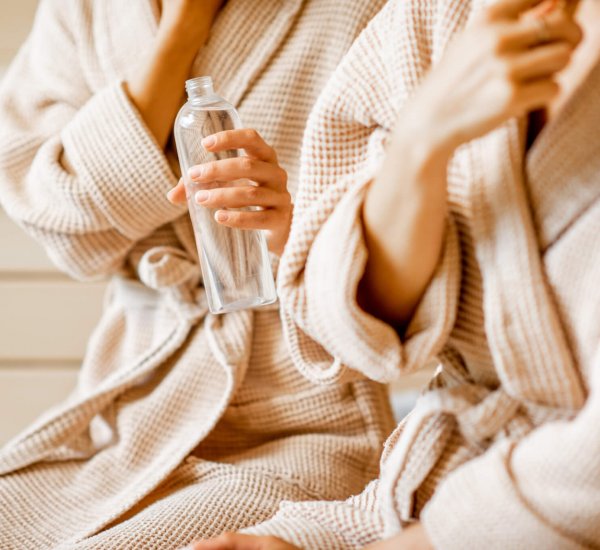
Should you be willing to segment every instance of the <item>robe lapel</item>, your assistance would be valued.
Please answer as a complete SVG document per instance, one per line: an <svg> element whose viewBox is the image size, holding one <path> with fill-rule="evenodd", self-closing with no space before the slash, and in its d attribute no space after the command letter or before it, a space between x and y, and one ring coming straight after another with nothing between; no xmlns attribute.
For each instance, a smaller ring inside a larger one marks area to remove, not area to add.
<svg viewBox="0 0 600 550"><path fill-rule="evenodd" d="M238 107L246 92L277 50L290 30L303 4L303 0L229 0L214 25L209 41L199 54L193 68L194 76L212 76L217 93ZM256 17L240 18L239 13L244 10L253 14L257 12L262 14L261 24L256 24Z"/></svg>
<svg viewBox="0 0 600 550"><path fill-rule="evenodd" d="M522 401L570 410L580 408L585 399L585 391L557 312L547 285L524 183L523 167L524 137L523 125L515 120L474 143L470 147L473 174L471 194L473 198L474 223L477 236L476 254L482 273L484 288L485 327L491 350L503 384L509 394Z"/></svg>
<svg viewBox="0 0 600 550"><path fill-rule="evenodd" d="M216 92L238 107L246 92L284 40L301 10L304 0L229 0L214 23L208 42L199 52L192 67L190 78L198 76L212 76ZM144 0L137 6L138 16L149 22L147 28L153 36L158 26L158 13L157 0ZM258 25L255 17L240 18L239 13L245 10L250 14L261 13L263 17Z"/></svg>
<svg viewBox="0 0 600 550"><path fill-rule="evenodd" d="M540 246L544 250L551 246L592 203L600 198L600 150L598 140L600 124L600 61L579 89L574 94L558 117L545 128L537 139L530 152L527 164L528 187Z"/></svg>
<svg viewBox="0 0 600 550"><path fill-rule="evenodd" d="M198 53L191 71L190 78L197 76L211 76L215 84L215 90L234 105L238 106L249 88L285 39L302 8L305 0L229 0L214 23L208 42ZM118 2L118 9L111 9L111 2L101 3L103 17L98 21L99 49L103 52L102 58L111 60L104 68L106 78L125 77L140 60L157 33L159 16L157 0L135 0L130 2ZM128 31L132 21L136 21L136 34ZM240 18L238 14L246 10L252 17ZM257 12L263 14L259 25L255 16ZM119 13L119 19L115 18L114 13Z"/></svg>

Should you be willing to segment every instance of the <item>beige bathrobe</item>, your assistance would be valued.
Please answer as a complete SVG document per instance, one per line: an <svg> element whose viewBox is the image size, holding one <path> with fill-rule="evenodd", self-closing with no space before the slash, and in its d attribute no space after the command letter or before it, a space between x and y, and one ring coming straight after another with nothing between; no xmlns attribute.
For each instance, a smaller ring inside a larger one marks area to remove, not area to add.
<svg viewBox="0 0 600 550"><path fill-rule="evenodd" d="M75 393L0 451L0 548L176 548L196 539L247 526L271 517L281 500L338 499L360 491L367 481L376 477L383 442L393 427L383 387L364 380L331 388L316 387L298 373L283 340L277 307L218 316L208 315L191 228L185 208L170 205L164 195L178 180L122 88L123 80L147 52L157 29L156 5L149 0L43 0L31 36L6 75L0 93L0 201L10 215L43 244L56 265L81 280L116 273L108 294L103 318L92 336ZM214 25L210 41L197 57L192 75L212 75L217 91L238 106L245 125L258 129L275 148L295 190L302 134L311 108L337 63L384 1L360 0L230 0Z"/></svg>
<svg viewBox="0 0 600 550"><path fill-rule="evenodd" d="M272 521L249 531L279 535L307 549L356 548L398 532L409 521L421 519L437 549L565 549L600 548L600 63L556 120L546 127L524 160L526 121L514 120L458 150L448 171L450 213L443 257L402 343L392 328L360 310L355 298L367 256L359 217L367 183L381 164L385 137L398 119L401 108L454 36L485 3L480 0L397 0L389 3L363 34L330 81L309 120L305 144L303 171L292 233L280 267L279 284L286 331L297 365L314 381L339 382L354 376L353 370L384 382L421 367L437 355L441 363L438 377L386 444L381 479L347 502L286 504Z"/></svg>

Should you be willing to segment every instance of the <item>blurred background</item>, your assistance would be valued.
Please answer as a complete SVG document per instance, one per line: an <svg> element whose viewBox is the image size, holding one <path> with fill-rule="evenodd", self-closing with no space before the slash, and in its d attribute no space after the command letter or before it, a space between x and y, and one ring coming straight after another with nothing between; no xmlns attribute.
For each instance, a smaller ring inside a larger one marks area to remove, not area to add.
<svg viewBox="0 0 600 550"><path fill-rule="evenodd" d="M0 207L0 445L19 432L47 408L63 399L73 387L87 338L100 315L103 284L80 284L72 281L53 268L42 249L9 220ZM0 0L0 80L30 30L38 0Z"/></svg>

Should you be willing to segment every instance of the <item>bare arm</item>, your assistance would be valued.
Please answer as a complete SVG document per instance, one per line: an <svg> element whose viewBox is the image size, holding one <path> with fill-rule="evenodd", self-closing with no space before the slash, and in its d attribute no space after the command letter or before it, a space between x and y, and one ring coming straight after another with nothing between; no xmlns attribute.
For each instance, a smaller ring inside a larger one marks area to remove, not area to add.
<svg viewBox="0 0 600 550"><path fill-rule="evenodd" d="M359 290L359 301L365 310L402 330L407 326L435 271L443 244L447 208L446 171L449 158L460 145L489 132L512 117L525 115L530 111L547 107L560 91L555 76L569 63L572 52L581 39L581 31L574 21L572 9L556 9L548 13L538 11L547 4L542 0L501 0L487 9L476 22L451 44L440 63L425 80L416 96L405 109L389 145L389 153L380 173L370 185L363 211L364 232L369 252L369 258Z"/></svg>
<svg viewBox="0 0 600 550"><path fill-rule="evenodd" d="M174 120L182 103L185 82L189 75L192 64L200 48L207 40L211 26L224 0L163 0L161 18L155 43L152 46L147 59L127 82L127 89L130 97L150 130L161 147L166 147L172 130Z"/></svg>
<svg viewBox="0 0 600 550"><path fill-rule="evenodd" d="M358 297L360 306L400 329L411 317L430 280L439 259L443 242L447 206L446 195L446 168L450 152L441 147L434 147L430 138L417 127L413 129L411 124L398 125L391 140L388 155L378 177L371 183L363 209L363 226L369 257L364 276L360 284ZM398 174L402 174L402 183L398 182Z"/></svg>

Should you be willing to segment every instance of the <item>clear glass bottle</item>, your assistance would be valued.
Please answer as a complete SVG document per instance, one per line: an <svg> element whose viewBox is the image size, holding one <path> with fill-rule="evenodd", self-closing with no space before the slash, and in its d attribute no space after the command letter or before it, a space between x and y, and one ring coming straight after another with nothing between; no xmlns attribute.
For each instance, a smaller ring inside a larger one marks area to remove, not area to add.
<svg viewBox="0 0 600 550"><path fill-rule="evenodd" d="M214 217L215 211L197 204L194 199L196 192L202 189L215 188L216 184L199 184L191 180L188 175L190 167L212 161L236 157L240 155L242 151L234 150L217 153L208 153L200 143L206 137L221 131L241 128L241 121L234 107L214 92L211 77L201 77L186 81L188 100L177 116L174 132L181 169L185 184L189 210L194 230L209 308L212 313L223 313L266 305L275 302L277 298L265 236L262 231L229 228L217 223ZM223 183L219 186L249 185L247 181Z"/></svg>

